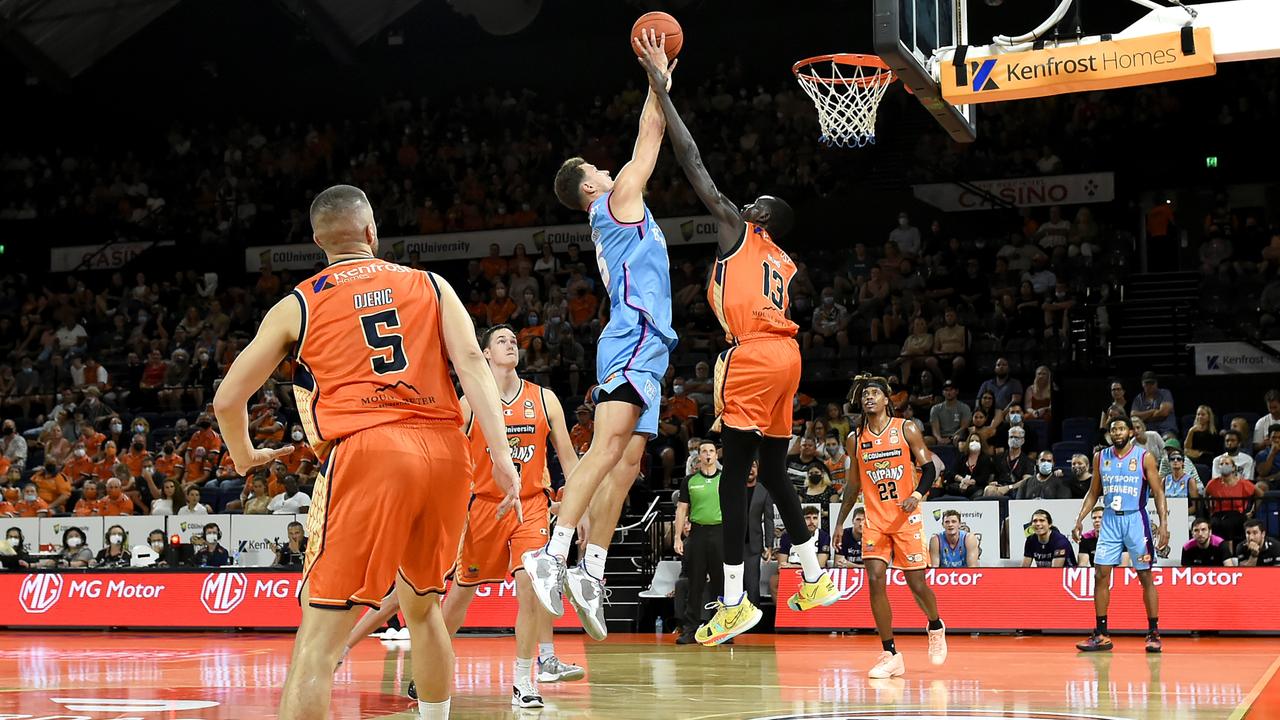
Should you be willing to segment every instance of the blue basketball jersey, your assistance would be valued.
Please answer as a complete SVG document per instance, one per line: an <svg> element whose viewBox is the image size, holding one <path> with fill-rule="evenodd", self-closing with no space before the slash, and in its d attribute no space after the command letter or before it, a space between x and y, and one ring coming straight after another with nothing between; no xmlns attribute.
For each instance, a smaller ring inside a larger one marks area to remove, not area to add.
<svg viewBox="0 0 1280 720"><path fill-rule="evenodd" d="M966 567L967 560L966 539L968 533L962 530L959 532L957 545L953 548L948 543L945 532L937 534L940 551L940 568L961 568Z"/></svg>
<svg viewBox="0 0 1280 720"><path fill-rule="evenodd" d="M635 328L647 324L653 332L660 336L669 349L674 349L678 339L672 327L672 302L670 266L664 234L646 206L643 220L636 223L621 223L613 217L608 204L611 193L607 193L591 204L588 213L600 275L607 289L610 301L610 319L601 336L625 336Z"/></svg>
<svg viewBox="0 0 1280 720"><path fill-rule="evenodd" d="M1145 508L1147 493L1147 484L1144 477L1143 462L1147 451L1132 442L1127 452L1122 456L1117 456L1114 446L1105 448L1100 452L1100 469L1104 508L1106 513L1115 512L1132 512Z"/></svg>

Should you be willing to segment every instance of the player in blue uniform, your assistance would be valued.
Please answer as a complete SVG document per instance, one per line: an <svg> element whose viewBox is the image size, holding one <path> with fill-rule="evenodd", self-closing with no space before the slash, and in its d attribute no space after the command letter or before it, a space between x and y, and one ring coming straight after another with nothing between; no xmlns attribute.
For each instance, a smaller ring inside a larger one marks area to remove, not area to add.
<svg viewBox="0 0 1280 720"><path fill-rule="evenodd" d="M1079 542L1084 519L1091 514L1098 499L1102 499L1103 513L1094 560L1096 569L1095 592L1096 628L1088 639L1077 644L1078 649L1085 652L1108 651L1114 647L1106 625L1112 570L1120 563L1123 552L1127 551L1141 583L1149 625L1145 646L1147 652L1161 652L1161 641L1158 629L1158 597L1151 570L1157 548L1167 547L1169 541L1167 509L1163 483L1158 473L1156 459L1133 441L1134 431L1128 418L1118 418L1108 424L1111 445L1095 455L1093 463L1093 480L1075 524L1072 537ZM1158 518L1154 545L1146 506L1148 490L1155 502Z"/></svg>
<svg viewBox="0 0 1280 720"><path fill-rule="evenodd" d="M941 520L943 531L930 538L929 547L932 567L952 568L975 567L979 564L980 549L977 537L962 527L962 516L957 510L949 509L943 512Z"/></svg>
<svg viewBox="0 0 1280 720"><path fill-rule="evenodd" d="M638 473L648 439L657 433L662 380L677 338L671 324L670 269L664 234L643 201L643 191L655 165L666 126L664 116L651 90L642 111L632 158L615 177L578 157L567 160L556 175L555 188L558 199L570 209L587 211L601 276L610 297L610 319L599 338L597 353L598 387L595 391L596 410L592 445L568 478L555 527L547 546L524 554L523 563L539 599L554 616L563 615L563 594L567 592L588 634L600 641L606 637L602 583L607 549L628 491ZM581 564L567 569L564 561L577 528L587 542Z"/></svg>

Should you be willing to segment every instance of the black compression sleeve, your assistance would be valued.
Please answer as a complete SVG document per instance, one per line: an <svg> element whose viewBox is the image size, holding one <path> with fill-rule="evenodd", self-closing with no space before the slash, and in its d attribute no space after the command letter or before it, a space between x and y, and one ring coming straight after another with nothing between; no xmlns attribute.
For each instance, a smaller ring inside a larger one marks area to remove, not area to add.
<svg viewBox="0 0 1280 720"><path fill-rule="evenodd" d="M933 462L929 461L921 469L921 477L916 492L920 494L922 497L926 496L933 483L936 476L936 468Z"/></svg>

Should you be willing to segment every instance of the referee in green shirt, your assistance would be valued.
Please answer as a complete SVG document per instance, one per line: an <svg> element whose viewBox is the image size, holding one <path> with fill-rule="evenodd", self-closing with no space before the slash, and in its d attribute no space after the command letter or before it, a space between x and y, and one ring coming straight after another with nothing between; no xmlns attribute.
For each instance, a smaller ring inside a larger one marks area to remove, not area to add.
<svg viewBox="0 0 1280 720"><path fill-rule="evenodd" d="M689 582L683 633L677 640L678 644L696 644L695 633L702 622L708 573L714 588L723 588L724 552L721 525L722 519L719 493L720 471L717 465L717 449L715 443L704 439L698 446L698 471L681 481L679 500L676 509L676 539L674 545L676 553L683 556L685 573ZM681 536L687 520L692 525L686 542Z"/></svg>

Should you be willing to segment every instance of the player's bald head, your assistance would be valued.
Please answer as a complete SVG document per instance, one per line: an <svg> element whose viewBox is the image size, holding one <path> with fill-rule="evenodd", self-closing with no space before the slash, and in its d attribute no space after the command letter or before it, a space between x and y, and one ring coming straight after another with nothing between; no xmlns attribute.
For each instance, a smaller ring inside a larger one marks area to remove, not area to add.
<svg viewBox="0 0 1280 720"><path fill-rule="evenodd" d="M376 243L376 228L371 204L363 191L351 185L335 185L319 193L310 206L310 219L316 243L328 252L335 252L347 245ZM376 254L376 246L372 249Z"/></svg>

